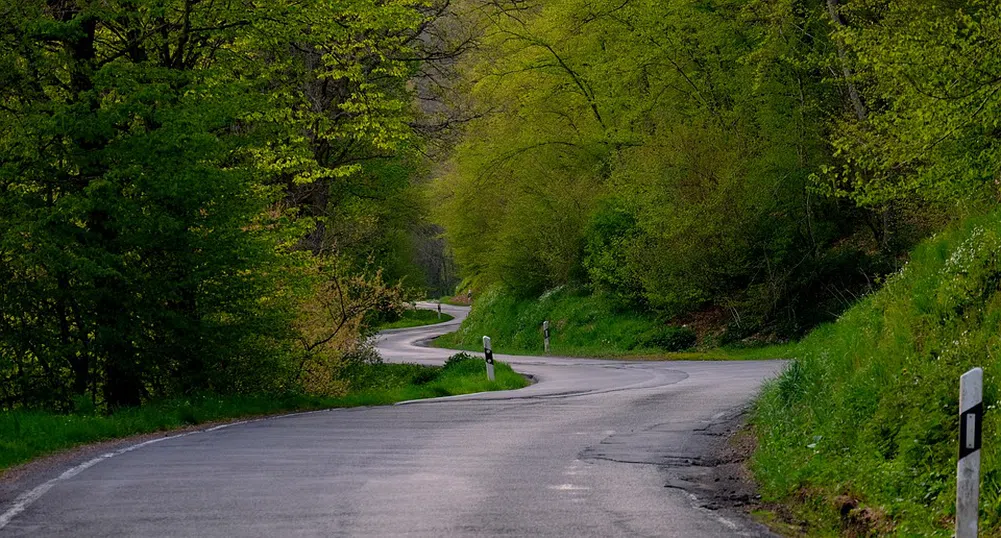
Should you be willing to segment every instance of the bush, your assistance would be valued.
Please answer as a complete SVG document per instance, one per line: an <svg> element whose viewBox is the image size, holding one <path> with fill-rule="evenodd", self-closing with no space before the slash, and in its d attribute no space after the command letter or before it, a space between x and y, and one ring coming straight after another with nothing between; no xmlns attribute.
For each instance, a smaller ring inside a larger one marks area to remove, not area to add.
<svg viewBox="0 0 1001 538"><path fill-rule="evenodd" d="M695 332L687 327L667 326L663 326L651 330L645 333L640 337L638 347L649 347L662 349L670 352L687 350L695 346L697 339Z"/></svg>
<svg viewBox="0 0 1001 538"><path fill-rule="evenodd" d="M340 358L333 376L337 379L347 384L350 388L355 389L363 387L370 387L378 385L378 371L384 363L375 348L370 345L359 345L345 352Z"/></svg>
<svg viewBox="0 0 1001 538"><path fill-rule="evenodd" d="M464 371L474 366L476 367L480 367L484 360L465 352L460 352L449 357L443 365L443 369L446 371Z"/></svg>
<svg viewBox="0 0 1001 538"><path fill-rule="evenodd" d="M440 368L429 366L421 366L419 370L414 370L411 379L411 384L418 385L425 385L435 381L439 378L442 371Z"/></svg>

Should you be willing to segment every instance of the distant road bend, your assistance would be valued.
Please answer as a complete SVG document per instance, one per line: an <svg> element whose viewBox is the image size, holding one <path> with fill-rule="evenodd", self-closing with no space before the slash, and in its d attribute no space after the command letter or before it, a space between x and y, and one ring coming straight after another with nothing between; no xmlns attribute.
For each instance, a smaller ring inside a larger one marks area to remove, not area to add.
<svg viewBox="0 0 1001 538"><path fill-rule="evenodd" d="M20 479L20 491L0 491L0 537L173 536L358 536L371 537L548 536L575 537L647 536L652 537L761 536L767 533L737 514L704 509L683 489L665 486L678 462L698 462L709 442L708 429L742 411L764 380L782 369L780 361L701 362L637 362L497 355L499 359L539 381L526 389L420 401L393 406L331 410L243 423L194 434L171 437L102 459L66 462L31 479ZM439 364L453 352L417 344L457 328L468 309L442 305L456 319L440 325L385 332L377 344L386 360Z"/></svg>

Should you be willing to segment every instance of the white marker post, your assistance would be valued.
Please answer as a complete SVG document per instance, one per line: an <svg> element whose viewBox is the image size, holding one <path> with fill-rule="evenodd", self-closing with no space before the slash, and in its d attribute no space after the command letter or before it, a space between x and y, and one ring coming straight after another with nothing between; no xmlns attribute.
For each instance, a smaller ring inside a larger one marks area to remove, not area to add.
<svg viewBox="0 0 1001 538"><path fill-rule="evenodd" d="M492 351L491 340L489 336L484 336L483 339L487 376L489 381L495 381L493 352Z"/></svg>
<svg viewBox="0 0 1001 538"><path fill-rule="evenodd" d="M548 354L550 351L550 339L549 320L543 322L544 342L544 352Z"/></svg>
<svg viewBox="0 0 1001 538"><path fill-rule="evenodd" d="M960 433L959 456L957 468L956 538L977 538L979 513L978 504L981 457L981 450L983 415L982 389L983 385L983 369L975 368L960 376Z"/></svg>

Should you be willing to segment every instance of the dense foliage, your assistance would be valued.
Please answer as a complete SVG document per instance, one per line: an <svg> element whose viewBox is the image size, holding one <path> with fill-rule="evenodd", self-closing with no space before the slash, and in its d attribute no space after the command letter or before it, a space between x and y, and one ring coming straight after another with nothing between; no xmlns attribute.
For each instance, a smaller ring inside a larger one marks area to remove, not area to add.
<svg viewBox="0 0 1001 538"><path fill-rule="evenodd" d="M844 3L834 37L845 46L845 65L850 65L859 95L857 112L838 125L834 142L839 162L827 172L837 194L848 195L866 206L911 200L938 201L965 207L997 203L999 194L999 119L1001 115L1001 58L995 53L1001 42L1001 5L991 0L935 1L907 0L855 0Z"/></svg>
<svg viewBox="0 0 1001 538"><path fill-rule="evenodd" d="M396 291L383 285L379 266L394 281L406 272L387 262L413 216L387 217L401 207L418 142L413 133L412 92L406 84L418 71L422 32L437 12L424 3L408 0L327 2L110 0L0 1L0 408L44 405L66 409L83 398L108 408L197 391L244 392L302 389L334 390L329 379L330 361L356 344L358 324L369 309L393 301ZM352 246L366 240L372 249Z"/></svg>
<svg viewBox="0 0 1001 538"><path fill-rule="evenodd" d="M517 297L533 297L561 285L583 286L639 309L673 319L695 312L721 312L735 338L762 331L793 335L836 315L898 264L901 254L956 213L978 210L997 193L992 131L997 116L991 55L997 7L990 3L867 1L804 0L620 1L561 0L556 2L478 3L467 17L483 28L484 46L463 64L471 100L483 109L483 116L471 124L437 186L446 233L464 272L482 286L500 283ZM939 39L927 59L921 43ZM954 48L963 60L948 66Z"/></svg>

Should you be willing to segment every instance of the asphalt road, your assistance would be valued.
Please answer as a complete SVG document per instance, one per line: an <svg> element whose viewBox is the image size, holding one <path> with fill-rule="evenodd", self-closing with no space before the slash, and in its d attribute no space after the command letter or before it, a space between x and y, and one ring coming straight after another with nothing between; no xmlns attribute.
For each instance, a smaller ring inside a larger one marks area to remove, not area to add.
<svg viewBox="0 0 1001 538"><path fill-rule="evenodd" d="M375 536L582 536L760 536L764 532L738 514L703 509L685 490L667 486L672 468L699 461L711 439L712 426L744 408L763 380L782 368L776 361L706 362L632 362L497 355L502 360L539 381L526 389L455 397L394 406L332 410L263 420L158 440L151 445L122 447L112 456L66 462L62 467L19 480L23 491L0 494L0 536ZM387 360L440 363L451 353L414 344L455 328L465 315L464 308L442 307L457 318L443 325L383 333L378 345Z"/></svg>

